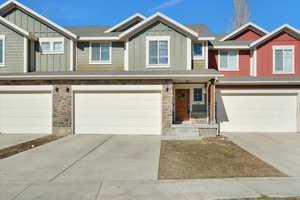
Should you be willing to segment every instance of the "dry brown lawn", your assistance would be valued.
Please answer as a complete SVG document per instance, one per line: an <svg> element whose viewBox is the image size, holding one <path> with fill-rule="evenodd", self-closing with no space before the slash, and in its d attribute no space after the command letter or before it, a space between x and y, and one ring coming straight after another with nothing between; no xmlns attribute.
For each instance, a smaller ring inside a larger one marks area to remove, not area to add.
<svg viewBox="0 0 300 200"><path fill-rule="evenodd" d="M286 175L241 148L227 139L213 137L197 141L162 141L161 148L159 175L159 179L190 179L213 178L247 177L271 177L286 176Z"/></svg>

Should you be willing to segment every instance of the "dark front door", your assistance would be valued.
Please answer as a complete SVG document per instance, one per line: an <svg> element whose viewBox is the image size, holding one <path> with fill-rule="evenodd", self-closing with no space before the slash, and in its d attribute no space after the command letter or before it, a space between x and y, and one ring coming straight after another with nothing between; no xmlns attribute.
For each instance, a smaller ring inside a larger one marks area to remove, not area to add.
<svg viewBox="0 0 300 200"><path fill-rule="evenodd" d="M188 89L176 89L176 99L175 103L176 107L176 121L189 121L190 119L189 107L190 101L190 90Z"/></svg>

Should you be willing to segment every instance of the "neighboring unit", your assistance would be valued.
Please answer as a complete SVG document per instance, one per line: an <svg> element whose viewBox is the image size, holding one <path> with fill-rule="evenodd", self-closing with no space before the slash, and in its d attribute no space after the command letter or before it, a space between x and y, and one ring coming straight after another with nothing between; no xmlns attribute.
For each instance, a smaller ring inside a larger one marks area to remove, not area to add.
<svg viewBox="0 0 300 200"><path fill-rule="evenodd" d="M175 135L177 128L194 127L199 128L200 134L223 132L298 132L300 128L299 93L300 58L298 53L300 46L300 31L286 24L270 33L250 22L229 34L213 34L203 24L182 24L160 13L147 17L137 13L114 26L60 26L16 1L11 0L0 6L0 133L97 134L120 134Z"/></svg>

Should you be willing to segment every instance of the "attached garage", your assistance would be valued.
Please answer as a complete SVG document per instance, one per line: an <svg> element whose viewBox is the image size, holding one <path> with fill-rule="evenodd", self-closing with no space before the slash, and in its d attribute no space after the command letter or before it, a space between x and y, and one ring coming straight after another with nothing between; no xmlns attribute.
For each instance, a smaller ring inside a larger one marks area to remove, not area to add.
<svg viewBox="0 0 300 200"><path fill-rule="evenodd" d="M218 96L217 108L218 120L220 123L220 128L221 132L298 132L297 124L297 92L286 90L226 90L224 89L219 91Z"/></svg>
<svg viewBox="0 0 300 200"><path fill-rule="evenodd" d="M0 86L0 133L5 134L52 134L52 93L51 95L52 86L38 87L40 86Z"/></svg>
<svg viewBox="0 0 300 200"><path fill-rule="evenodd" d="M124 86L76 86L72 88L74 92L74 124L75 134L108 134L149 135L160 135L162 128L161 89L162 89L160 85L151 86L131 85Z"/></svg>

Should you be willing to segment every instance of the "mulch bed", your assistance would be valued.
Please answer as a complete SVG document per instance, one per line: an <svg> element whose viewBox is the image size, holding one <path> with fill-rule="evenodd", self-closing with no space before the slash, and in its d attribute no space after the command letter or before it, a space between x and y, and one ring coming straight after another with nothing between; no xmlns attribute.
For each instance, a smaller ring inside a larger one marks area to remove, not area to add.
<svg viewBox="0 0 300 200"><path fill-rule="evenodd" d="M54 141L63 137L65 136L61 136L49 135L50 136L46 136L39 138L26 142L22 143L9 147L5 148L0 150L0 159L4 159L13 155L29 150L37 147L50 142Z"/></svg>
<svg viewBox="0 0 300 200"><path fill-rule="evenodd" d="M161 145L161 149L159 173L159 179L190 179L213 178L251 177L281 177L286 175L243 149L225 138L216 137L195 141L162 141Z"/></svg>

